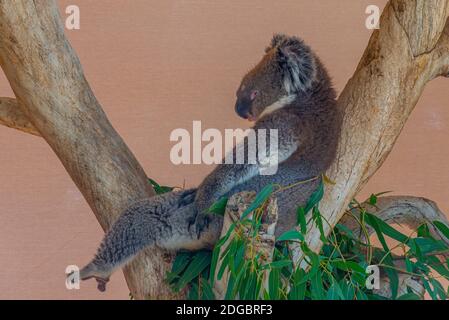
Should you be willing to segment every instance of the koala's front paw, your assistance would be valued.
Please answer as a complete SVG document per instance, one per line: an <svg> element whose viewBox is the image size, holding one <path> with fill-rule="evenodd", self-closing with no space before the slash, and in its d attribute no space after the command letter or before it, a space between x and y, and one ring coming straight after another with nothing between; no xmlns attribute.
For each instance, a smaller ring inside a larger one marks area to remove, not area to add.
<svg viewBox="0 0 449 320"><path fill-rule="evenodd" d="M194 226L195 227L194 231L198 239L199 239L202 233L208 228L210 221L211 217L207 214L201 213L197 214L197 215L195 219Z"/></svg>

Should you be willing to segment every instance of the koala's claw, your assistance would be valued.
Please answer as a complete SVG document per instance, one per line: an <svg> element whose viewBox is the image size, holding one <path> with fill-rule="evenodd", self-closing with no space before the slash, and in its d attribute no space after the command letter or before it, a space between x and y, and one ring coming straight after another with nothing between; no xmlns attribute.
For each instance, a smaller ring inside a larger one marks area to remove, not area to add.
<svg viewBox="0 0 449 320"><path fill-rule="evenodd" d="M187 206L195 201L196 191L194 188L193 190L191 190L185 191L179 201L179 207Z"/></svg>
<svg viewBox="0 0 449 320"><path fill-rule="evenodd" d="M206 214L199 214L196 216L195 223L195 228L196 234L198 239L200 239L202 233L209 225L210 219L208 215Z"/></svg>

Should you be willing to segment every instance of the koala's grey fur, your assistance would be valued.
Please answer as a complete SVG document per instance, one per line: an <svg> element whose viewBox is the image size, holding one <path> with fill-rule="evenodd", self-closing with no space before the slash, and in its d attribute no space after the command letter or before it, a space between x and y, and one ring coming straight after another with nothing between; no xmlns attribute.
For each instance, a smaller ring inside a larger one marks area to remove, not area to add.
<svg viewBox="0 0 449 320"><path fill-rule="evenodd" d="M327 169L334 159L341 125L341 116L336 107L336 95L326 70L316 55L299 38L282 35L275 35L261 62L243 78L242 83L237 93L237 102L236 109L241 116L250 119L257 119L254 129L277 129L279 137L278 170L275 175L260 175L261 164L222 164L209 174L197 189L174 192L153 197L139 202L128 208L107 233L96 255L91 263L81 270L81 279L95 277L100 283L99 288L104 290L104 285L112 272L118 267L126 263L145 247L153 245L172 250L186 249L193 250L213 247L221 232L222 218L216 215L205 215L206 210L222 196L228 196L241 191L259 191L268 184L291 185L320 175ZM296 226L296 207L304 205L319 183L319 179L305 184L298 184L276 194L279 211L279 217L276 229L276 236ZM247 149L247 139L243 143Z"/></svg>

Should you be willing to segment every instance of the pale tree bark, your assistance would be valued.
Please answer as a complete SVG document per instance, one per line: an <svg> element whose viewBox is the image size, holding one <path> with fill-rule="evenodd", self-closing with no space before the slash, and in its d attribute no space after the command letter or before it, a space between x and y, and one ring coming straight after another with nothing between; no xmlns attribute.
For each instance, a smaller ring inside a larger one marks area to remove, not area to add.
<svg viewBox="0 0 449 320"><path fill-rule="evenodd" d="M44 138L59 158L91 207L105 231L131 202L154 195L144 171L107 119L85 78L77 56L65 37L55 1L45 0L2 0L0 4L0 63L18 100L0 99L0 123ZM374 31L367 48L355 72L339 98L338 104L344 116L337 158L327 174L336 184L327 188L320 212L329 223L326 233L340 220L349 203L381 165L391 150L399 134L428 82L438 76L449 76L449 24L446 24L449 11L449 0L391 0L387 5L382 16L379 30ZM174 298L172 291L164 283L165 273L170 265L171 255L156 248L143 253L125 269L125 276L134 298ZM322 245L319 239L319 231L313 228L306 239L313 251L319 251ZM297 249L295 259L301 259L302 253Z"/></svg>
<svg viewBox="0 0 449 320"><path fill-rule="evenodd" d="M40 136L40 134L37 130L25 115L20 107L19 107L16 99L8 98L0 98L0 124L5 126L19 130L33 135Z"/></svg>
<svg viewBox="0 0 449 320"><path fill-rule="evenodd" d="M329 223L325 229L328 234L345 212L350 202L382 164L390 152L410 114L417 103L427 83L438 76L449 76L449 25L447 21L449 10L448 0L390 0L386 6L382 15L379 30L374 31L363 56L355 72L338 99L338 106L343 112L342 130L336 159L327 174L336 184L327 187L320 209L323 216ZM307 240L311 249L317 252L322 247L319 230L315 226L308 234ZM300 250L296 250L296 261L300 261L302 254Z"/></svg>
<svg viewBox="0 0 449 320"><path fill-rule="evenodd" d="M111 125L108 120L85 78L78 58L64 35L64 31L55 1L45 0L16 0L12 1L0 1L0 63L19 102L0 103L2 122L32 133L39 132L56 154L92 209L104 230L108 228L125 208L133 202L154 195L153 191L147 180L145 173L131 152ZM152 248L139 256L135 261L125 268L125 277L132 294L137 298L170 298L175 296L163 280L170 266L171 256L166 252Z"/></svg>

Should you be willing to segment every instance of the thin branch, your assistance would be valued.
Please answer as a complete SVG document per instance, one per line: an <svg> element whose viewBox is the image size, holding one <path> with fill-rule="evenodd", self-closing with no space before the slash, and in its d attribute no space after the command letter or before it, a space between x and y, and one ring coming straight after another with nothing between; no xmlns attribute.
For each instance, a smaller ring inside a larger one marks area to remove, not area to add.
<svg viewBox="0 0 449 320"><path fill-rule="evenodd" d="M375 206L364 204L363 207L367 212L374 214L379 218L389 224L396 224L405 226L416 231L418 227L424 224L428 226L431 235L435 238L444 242L449 246L449 240L434 226L433 222L438 221L449 225L449 222L446 216L438 207L435 202L424 198L408 196L391 196L387 197L380 197ZM353 231L355 235L364 238L365 236L362 232L358 223L351 214L355 214L360 221L360 211L356 208L349 214L345 214L340 222ZM367 225L368 234L372 234L374 230ZM448 256L448 253L443 253L442 256Z"/></svg>
<svg viewBox="0 0 449 320"><path fill-rule="evenodd" d="M19 130L23 132L31 134L37 136L41 136L40 134L22 111L19 106L17 100L12 98L5 98L1 97L0 100L0 125L2 125Z"/></svg>

